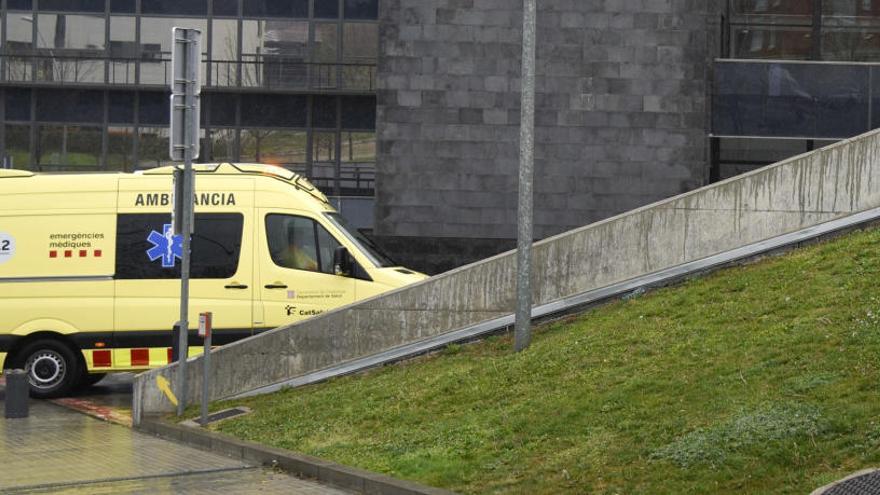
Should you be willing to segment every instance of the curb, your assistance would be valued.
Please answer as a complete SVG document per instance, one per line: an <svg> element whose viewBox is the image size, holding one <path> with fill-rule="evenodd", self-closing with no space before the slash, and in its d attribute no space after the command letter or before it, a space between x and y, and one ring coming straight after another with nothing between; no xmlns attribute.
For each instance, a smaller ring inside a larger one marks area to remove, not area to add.
<svg viewBox="0 0 880 495"><path fill-rule="evenodd" d="M455 495L451 491L427 486L343 465L282 449L240 440L214 432L168 423L156 417L144 417L140 424L134 427L136 430L197 448L258 465L276 467L298 477L315 480L332 486L365 494L378 495Z"/></svg>

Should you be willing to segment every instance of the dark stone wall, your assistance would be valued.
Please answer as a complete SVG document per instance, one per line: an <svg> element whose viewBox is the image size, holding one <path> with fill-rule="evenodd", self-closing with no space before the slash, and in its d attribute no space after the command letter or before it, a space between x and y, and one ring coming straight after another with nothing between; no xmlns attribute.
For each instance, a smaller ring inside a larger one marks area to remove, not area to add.
<svg viewBox="0 0 880 495"><path fill-rule="evenodd" d="M535 237L543 238L701 186L708 178L707 97L712 58L718 54L717 0L540 0L538 18L535 191ZM382 0L380 11L380 49L377 127L378 157L375 234L381 239L406 238L515 239L521 56L521 0ZM385 241L406 248L407 242Z"/></svg>

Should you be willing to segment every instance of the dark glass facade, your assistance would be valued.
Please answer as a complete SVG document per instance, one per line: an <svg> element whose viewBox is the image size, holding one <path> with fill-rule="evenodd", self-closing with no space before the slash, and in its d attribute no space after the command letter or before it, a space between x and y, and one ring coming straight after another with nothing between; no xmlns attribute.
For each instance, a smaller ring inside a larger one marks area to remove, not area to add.
<svg viewBox="0 0 880 495"><path fill-rule="evenodd" d="M202 30L202 161L259 161L288 167L311 177L329 196L373 195L375 171L376 67L378 47L377 0L98 0L6 0L0 44L0 109L4 123L0 131L0 150L7 166L39 170L135 170L168 163L168 106L172 26L195 28Z"/></svg>
<svg viewBox="0 0 880 495"><path fill-rule="evenodd" d="M712 98L710 179L719 180L880 127L877 97L880 93L880 0L728 0L724 18L720 58L714 64L714 86Z"/></svg>
<svg viewBox="0 0 880 495"><path fill-rule="evenodd" d="M879 90L872 87L880 83L880 67L871 65L821 64L798 62L720 62L715 65L716 77L713 122L713 129L716 134L728 136L753 136L782 138L841 139L867 132L879 118L872 115L880 109L871 105L871 94ZM821 68L822 77L817 77L816 70Z"/></svg>

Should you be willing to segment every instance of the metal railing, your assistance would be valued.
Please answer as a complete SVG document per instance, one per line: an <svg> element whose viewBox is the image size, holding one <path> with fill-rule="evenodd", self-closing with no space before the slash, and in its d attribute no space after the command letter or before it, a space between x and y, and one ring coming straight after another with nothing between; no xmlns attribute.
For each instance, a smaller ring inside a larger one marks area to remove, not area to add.
<svg viewBox="0 0 880 495"><path fill-rule="evenodd" d="M326 162L314 162L311 167L311 174L308 170L308 165L303 163L280 165L290 170L307 176L313 184L327 194L339 194L355 196L372 196L375 190L376 162L362 162L341 164L339 168L338 187L337 191L337 177L335 177L335 164Z"/></svg>
<svg viewBox="0 0 880 495"><path fill-rule="evenodd" d="M258 59L237 61L221 60L203 60L202 65L203 84L209 87L323 91L375 91L377 70L376 63L326 63L308 62L295 59L262 56ZM163 52L151 52L139 58L104 57L91 55L37 54L0 54L5 82L48 82L65 85L89 84L132 85L152 85L168 87L171 76L171 64L170 55Z"/></svg>

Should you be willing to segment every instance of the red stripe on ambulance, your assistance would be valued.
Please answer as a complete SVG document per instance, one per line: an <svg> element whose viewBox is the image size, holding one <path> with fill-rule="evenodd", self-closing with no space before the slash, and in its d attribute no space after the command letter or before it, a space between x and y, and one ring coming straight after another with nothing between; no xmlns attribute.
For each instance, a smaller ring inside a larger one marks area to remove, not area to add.
<svg viewBox="0 0 880 495"><path fill-rule="evenodd" d="M111 367L112 363L110 350L97 350L92 352L93 364L94 367Z"/></svg>
<svg viewBox="0 0 880 495"><path fill-rule="evenodd" d="M131 366L148 366L150 363L149 353L149 349L130 349Z"/></svg>
<svg viewBox="0 0 880 495"><path fill-rule="evenodd" d="M64 250L62 253L57 250L50 250L48 254L48 258L58 258L63 252L63 257L70 258L76 257L73 250ZM89 250L78 250L77 254L79 258L85 258L90 256ZM91 256L97 258L101 258L104 252L100 249L96 249L91 252Z"/></svg>

